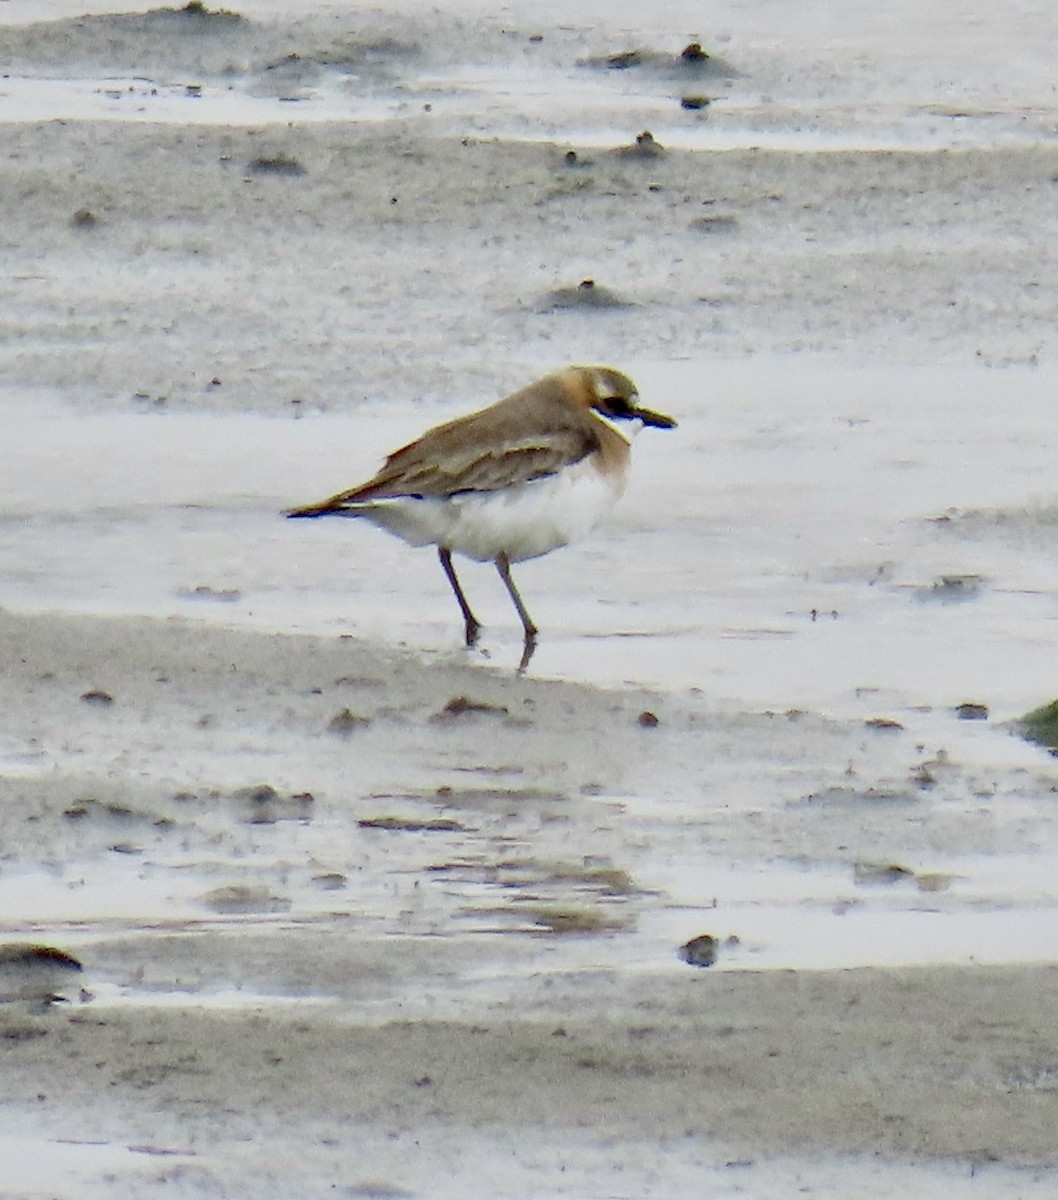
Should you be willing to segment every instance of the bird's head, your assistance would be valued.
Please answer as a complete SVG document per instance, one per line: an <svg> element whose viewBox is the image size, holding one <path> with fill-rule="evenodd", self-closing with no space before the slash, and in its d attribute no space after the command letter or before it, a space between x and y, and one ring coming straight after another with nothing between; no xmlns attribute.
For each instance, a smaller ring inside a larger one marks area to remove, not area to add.
<svg viewBox="0 0 1058 1200"><path fill-rule="evenodd" d="M613 368L601 366L577 368L582 372L591 394L590 408L602 417L615 422L638 421L645 425L663 429L675 428L677 423L673 418L640 405L636 386L628 376Z"/></svg>

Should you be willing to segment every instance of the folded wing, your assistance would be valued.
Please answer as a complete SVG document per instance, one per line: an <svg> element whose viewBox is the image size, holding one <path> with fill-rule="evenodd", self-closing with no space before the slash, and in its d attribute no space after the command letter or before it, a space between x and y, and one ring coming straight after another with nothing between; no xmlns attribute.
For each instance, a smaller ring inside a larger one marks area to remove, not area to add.
<svg viewBox="0 0 1058 1200"><path fill-rule="evenodd" d="M543 434L538 432L517 440L491 446L475 446L469 438L461 445L431 446L426 438L392 453L374 478L354 488L337 494L319 503L290 512L291 516L313 516L336 512L374 501L403 497L426 498L446 498L474 492L493 492L550 476L590 454L596 445L589 429L567 428Z"/></svg>

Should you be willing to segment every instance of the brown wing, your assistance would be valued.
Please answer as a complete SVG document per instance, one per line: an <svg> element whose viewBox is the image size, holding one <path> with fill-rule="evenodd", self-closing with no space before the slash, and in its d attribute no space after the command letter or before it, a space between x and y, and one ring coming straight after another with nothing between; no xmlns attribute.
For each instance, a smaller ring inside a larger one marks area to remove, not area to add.
<svg viewBox="0 0 1058 1200"><path fill-rule="evenodd" d="M544 443L513 445L501 451L485 451L446 461L443 466L417 455L411 460L399 460L400 451L390 458L375 478L362 485L304 509L297 510L297 515L316 515L375 500L403 497L446 497L473 492L489 492L552 475L564 467L585 457L593 448L586 438L568 434L562 437L553 436Z"/></svg>
<svg viewBox="0 0 1058 1200"><path fill-rule="evenodd" d="M376 500L404 497L445 497L470 492L490 492L550 475L578 461L599 447L598 424L585 409L570 408L563 378L554 375L483 410L436 427L389 456L380 471L365 483L290 514L296 516L317 516Z"/></svg>

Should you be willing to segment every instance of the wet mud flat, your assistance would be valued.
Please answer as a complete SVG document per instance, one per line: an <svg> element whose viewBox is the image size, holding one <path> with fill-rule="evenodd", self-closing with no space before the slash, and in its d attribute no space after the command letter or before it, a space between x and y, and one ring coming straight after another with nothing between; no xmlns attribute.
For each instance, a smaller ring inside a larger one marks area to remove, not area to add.
<svg viewBox="0 0 1058 1200"><path fill-rule="evenodd" d="M845 972L803 975L717 975L680 981L649 975L623 982L603 975L570 989L561 982L528 1011L505 1005L462 1020L369 1015L345 1008L224 1013L194 1006L59 1013L32 1034L5 1029L4 1099L20 1124L65 1140L108 1143L156 1157L129 1170L124 1181L141 1195L192 1170L202 1190L255 1187L276 1195L291 1181L286 1154L297 1154L309 1194L370 1179L413 1195L436 1194L427 1182L431 1161L452 1171L451 1183L476 1186L455 1163L460 1148L515 1134L505 1195L534 1184L533 1161L550 1137L576 1173L582 1165L568 1143L571 1130L585 1157L608 1146L611 1186L635 1171L649 1144L651 1165L672 1183L729 1172L735 1159L743 1184L771 1159L818 1155L914 1160L930 1195L930 1168L963 1163L962 1178L1034 1184L1054 1166L1054 968L934 969L906 972ZM393 953L427 957L439 949L414 944ZM846 1178L869 1180L871 1167L851 1168ZM439 1140L448 1144L447 1158L425 1149Z"/></svg>
<svg viewBox="0 0 1058 1200"><path fill-rule="evenodd" d="M430 1173L446 1162L452 1187L518 1196L536 1180L563 1195L661 1178L669 1188L703 1176L723 1190L757 1179L763 1194L784 1194L772 1171L827 1191L820 1167L884 1190L910 1162L927 1190L973 1174L981 1187L1044 1186L1054 1168L1056 1022L1053 966L975 964L829 971L757 970L750 947L726 946L713 969L680 961L676 936L644 936L681 898L659 875L649 839L674 847L692 836L687 803L715 830L716 846L700 843L698 872L738 852L830 857L826 825L761 812L761 799L801 770L803 787L839 786L850 758L881 787L892 768L890 734L851 722L714 712L701 697L537 681L452 660L426 661L354 639L239 633L176 621L15 616L0 613L5 711L2 892L5 942L57 944L84 965L46 1010L25 995L2 1006L3 1102L26 1163L43 1143L82 1147L68 1174L92 1195L100 1146L132 1196L176 1183L195 1194L284 1194L294 1161L306 1195L344 1184L354 1194L438 1195ZM847 851L880 860L915 836L911 798L879 806L866 787L861 840ZM702 905L681 917L683 930L726 932L731 912ZM738 777L756 799L744 807L716 792ZM680 764L697 770L692 797L681 797ZM859 871L868 897L882 885ZM919 799L933 811L956 800ZM497 1155L509 1174L492 1180Z"/></svg>
<svg viewBox="0 0 1058 1200"><path fill-rule="evenodd" d="M636 142L634 126L607 147L579 149L571 166L568 145L450 136L421 120L247 127L84 121L0 125L9 281L5 373L10 386L56 393L81 409L98 405L279 414L344 410L362 403L432 403L458 396L500 395L539 375L542 363L661 361L767 353L848 352L908 362L950 358L992 366L1033 363L1051 346L1057 301L1050 221L1058 154L1052 145L900 151L734 149L712 153L670 150L646 158L618 153Z"/></svg>

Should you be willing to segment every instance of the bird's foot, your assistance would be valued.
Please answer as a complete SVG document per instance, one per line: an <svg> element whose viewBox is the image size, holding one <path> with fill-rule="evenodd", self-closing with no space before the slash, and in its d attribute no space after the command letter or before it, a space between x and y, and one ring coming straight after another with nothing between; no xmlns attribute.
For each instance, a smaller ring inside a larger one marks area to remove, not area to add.
<svg viewBox="0 0 1058 1200"><path fill-rule="evenodd" d="M518 673L522 674L526 671L535 651L537 643L536 630L526 630L522 656L518 668Z"/></svg>

